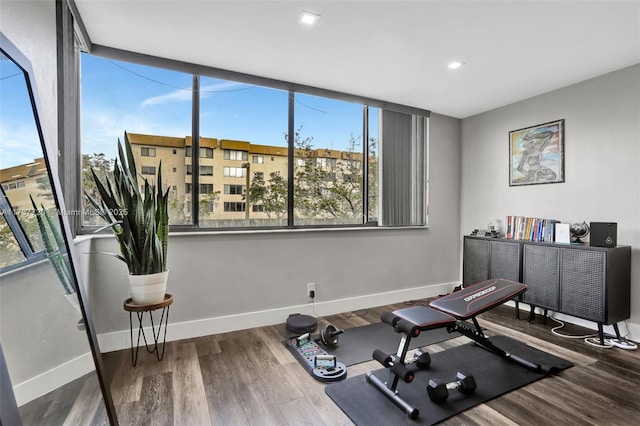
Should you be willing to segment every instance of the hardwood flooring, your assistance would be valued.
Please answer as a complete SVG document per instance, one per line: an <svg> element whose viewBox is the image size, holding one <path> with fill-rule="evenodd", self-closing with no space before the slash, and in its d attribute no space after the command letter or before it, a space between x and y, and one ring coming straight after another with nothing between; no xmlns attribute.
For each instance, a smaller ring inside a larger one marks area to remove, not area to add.
<svg viewBox="0 0 640 426"><path fill-rule="evenodd" d="M141 350L137 368L132 367L128 350L105 354L105 363L114 378L111 387L121 425L351 425L351 420L324 394L324 385L309 376L282 344L282 340L289 335L282 324L168 343L165 358L159 362L151 355ZM555 325L550 319L546 325L539 316L534 323L515 319L514 308L502 306L478 317L488 335L499 334L509 336L573 362L574 367L466 411L442 423L449 425L636 425L640 420L640 352L598 348L587 345L582 339L569 339L552 335L549 330ZM330 323L339 328L348 328L378 322L381 312L407 306L401 304L319 318L319 327ZM349 377L380 367L376 361L350 366ZM428 347L433 352L469 342L464 336ZM581 334L593 332L569 325L562 332Z"/></svg>
<svg viewBox="0 0 640 426"><path fill-rule="evenodd" d="M159 361L141 347L137 367L132 367L129 349L103 355L120 424L124 426L161 425L192 426L227 425L352 425L351 421L324 393L324 385L311 377L281 343L289 334L283 324L167 343L164 359ZM488 335L499 334L509 336L573 362L575 366L466 411L441 424L451 425L635 425L640 423L640 351L628 351L616 348L605 349L589 346L581 339L569 339L552 335L550 330L555 324L550 319L546 325L539 316L533 323L515 320L514 308L502 306L477 317ZM56 409L56 394L49 395L43 405L31 404L20 408L29 420L26 424L66 424L93 425L106 423L105 413L95 409L95 391L87 381L80 380L65 391L80 394L74 405ZM329 323L339 328L348 328L378 322L381 312L408 306L399 304L319 318L319 328ZM381 367L375 360L349 367L349 378ZM427 347L435 353L470 341L465 336L456 338ZM593 332L569 324L562 332L582 335Z"/></svg>

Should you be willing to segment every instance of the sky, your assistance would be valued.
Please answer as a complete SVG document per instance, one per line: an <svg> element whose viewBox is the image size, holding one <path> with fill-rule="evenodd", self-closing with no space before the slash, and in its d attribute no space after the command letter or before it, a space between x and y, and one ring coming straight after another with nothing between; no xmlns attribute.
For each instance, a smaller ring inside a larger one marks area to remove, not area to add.
<svg viewBox="0 0 640 426"><path fill-rule="evenodd" d="M122 139L124 132L180 137L191 135L191 94L192 76L188 74L96 57L82 54L82 153L104 153L109 156L114 155L118 137ZM288 95L285 91L207 77L201 77L200 118L200 137L241 140L262 145L286 146ZM352 134L361 141L362 127L362 105L296 93L295 115L297 128L302 127L302 137L313 137L314 148L345 149Z"/></svg>
<svg viewBox="0 0 640 426"><path fill-rule="evenodd" d="M116 156L118 138L122 139L125 132L181 137L191 135L191 95L192 75L168 70L118 61L81 54L81 133L83 154L103 153L112 158ZM205 137L240 140L262 145L286 146L288 95L286 91L201 76L200 119L200 136ZM29 163L42 154L24 79L17 67L9 61L0 59L0 168ZM296 129L302 129L301 137L313 137L313 147L344 150L352 134L362 144L362 105L296 93L295 112ZM377 128L377 114L370 114L373 128Z"/></svg>
<svg viewBox="0 0 640 426"><path fill-rule="evenodd" d="M42 150L33 112L30 101L24 76L21 69L8 60L0 60L0 169L12 166L31 163L36 158L42 157Z"/></svg>

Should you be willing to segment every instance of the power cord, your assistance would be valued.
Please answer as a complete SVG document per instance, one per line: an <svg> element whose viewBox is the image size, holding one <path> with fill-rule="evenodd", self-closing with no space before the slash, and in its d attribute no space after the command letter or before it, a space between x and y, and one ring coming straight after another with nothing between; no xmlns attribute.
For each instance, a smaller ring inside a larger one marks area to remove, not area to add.
<svg viewBox="0 0 640 426"><path fill-rule="evenodd" d="M626 339L629 334L628 327L625 320L625 325L627 328L627 333L619 339L615 338L608 338L604 339L604 344L600 344L599 334L579 335L571 335L558 332L561 328L565 327L565 323L549 315L550 319L559 324L559 325L551 329L552 334L560 337L572 339L584 339L585 343L591 346L608 349L615 347L628 350L633 350L637 349L637 344Z"/></svg>

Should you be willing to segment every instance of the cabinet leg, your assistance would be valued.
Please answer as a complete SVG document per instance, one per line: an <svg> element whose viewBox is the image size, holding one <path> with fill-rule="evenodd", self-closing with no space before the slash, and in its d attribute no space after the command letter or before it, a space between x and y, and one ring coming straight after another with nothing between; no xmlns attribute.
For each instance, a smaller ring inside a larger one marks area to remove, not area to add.
<svg viewBox="0 0 640 426"><path fill-rule="evenodd" d="M529 318L528 322L532 324L535 318L535 307L534 305L530 305L530 309Z"/></svg>
<svg viewBox="0 0 640 426"><path fill-rule="evenodd" d="M616 338L619 340L623 339L622 338L620 334L619 328L617 323L613 323L615 324L612 324L616 335Z"/></svg>
<svg viewBox="0 0 640 426"><path fill-rule="evenodd" d="M604 339L603 324L599 322L598 323L598 332L600 343L600 345L604 346Z"/></svg>

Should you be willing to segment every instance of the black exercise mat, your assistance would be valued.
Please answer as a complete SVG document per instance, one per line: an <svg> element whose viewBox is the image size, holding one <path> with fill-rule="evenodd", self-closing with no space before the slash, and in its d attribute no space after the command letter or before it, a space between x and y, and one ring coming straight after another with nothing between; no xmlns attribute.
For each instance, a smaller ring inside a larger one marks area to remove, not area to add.
<svg viewBox="0 0 640 426"><path fill-rule="evenodd" d="M408 384L401 381L397 389L401 398L420 410L417 420L412 420L380 392L366 381L365 375L360 375L326 386L325 391L331 398L350 418L357 425L392 425L433 424L444 420L467 409L545 377L547 373L535 373L519 365L504 359L474 344L470 343L441 352L432 354L432 363L428 369L417 371L413 382ZM452 391L448 399L440 405L433 403L425 392L429 378L439 378L446 382L452 381L459 370L474 374L478 387L473 395L464 395L457 391ZM568 361L503 336L494 336L491 341L506 350L544 366L547 372L566 369L574 365ZM376 376L384 381L388 380L388 373L385 368L375 372Z"/></svg>
<svg viewBox="0 0 640 426"><path fill-rule="evenodd" d="M386 353L396 353L400 342L401 334L394 332L392 327L384 323L375 323L369 325L345 329L344 333L339 336L339 341L337 347L329 347L319 344L326 352L337 357L337 360L348 366L372 360L372 354L375 349L380 349ZM411 340L410 349L413 349L437 343L460 336L460 334L447 332L445 328L440 328L421 333L418 337Z"/></svg>

